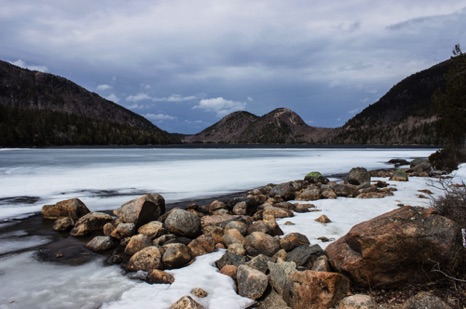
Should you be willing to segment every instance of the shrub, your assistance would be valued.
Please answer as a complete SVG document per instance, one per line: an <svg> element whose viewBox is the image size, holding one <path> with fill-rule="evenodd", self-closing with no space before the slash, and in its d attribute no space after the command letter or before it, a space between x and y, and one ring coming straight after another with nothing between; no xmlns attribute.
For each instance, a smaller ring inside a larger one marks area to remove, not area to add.
<svg viewBox="0 0 466 309"><path fill-rule="evenodd" d="M459 164L466 161L466 152L464 149L452 147L451 146L437 151L431 155L430 154L429 160L434 168L438 170L442 170L450 172L457 169Z"/></svg>
<svg viewBox="0 0 466 309"><path fill-rule="evenodd" d="M444 195L436 198L433 198L432 203L432 207L438 211L441 215L450 219L458 223L461 228L466 228L466 187L464 183L461 185L450 185L440 182L445 192Z"/></svg>

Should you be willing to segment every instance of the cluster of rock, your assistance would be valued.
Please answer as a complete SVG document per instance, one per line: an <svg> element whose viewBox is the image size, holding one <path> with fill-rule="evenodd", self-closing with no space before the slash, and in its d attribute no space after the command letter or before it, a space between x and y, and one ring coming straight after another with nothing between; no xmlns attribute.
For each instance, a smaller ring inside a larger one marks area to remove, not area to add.
<svg viewBox="0 0 466 309"><path fill-rule="evenodd" d="M353 168L344 182L332 182L317 172L309 173L304 180L288 182L276 185L269 185L249 191L247 195L223 201L216 200L206 205L193 204L185 209L175 208L165 213L165 201L160 194L146 194L123 205L113 212L116 217L104 213L92 212L78 199L62 201L54 205L44 206L42 211L44 218L55 219L54 229L61 231L71 230L70 234L76 237L97 234L85 246L94 252L113 251L108 261L121 264L128 272L138 272L139 277L150 283L173 283L175 279L168 270L187 266L198 256L213 252L218 249L226 249L224 255L215 263L220 272L235 280L238 294L257 301L259 307L266 308L280 303L283 308L329 308L340 304L338 308L374 307L373 299L366 295L350 295L351 283L361 286L393 285L422 280L436 276L431 271L433 265L439 264L445 271L453 271L463 256L460 231L454 222L438 215L431 209L406 206L355 226L348 234L328 246L325 251L317 244L312 245L306 236L299 233L284 234L275 219L293 217L295 212L307 212L315 210L313 204L293 204L290 200L313 200L338 197L379 198L392 194L393 189L381 180L371 184L371 174L365 168ZM186 296L171 307L175 308L203 308L192 297Z"/></svg>

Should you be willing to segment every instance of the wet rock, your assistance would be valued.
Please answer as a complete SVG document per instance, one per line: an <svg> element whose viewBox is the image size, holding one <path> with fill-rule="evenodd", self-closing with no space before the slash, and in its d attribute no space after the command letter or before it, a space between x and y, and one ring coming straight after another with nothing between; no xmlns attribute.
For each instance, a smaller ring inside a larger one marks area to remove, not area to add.
<svg viewBox="0 0 466 309"><path fill-rule="evenodd" d="M69 217L64 217L56 220L55 221L52 228L56 231L67 231L71 230L74 226L74 220Z"/></svg>
<svg viewBox="0 0 466 309"><path fill-rule="evenodd" d="M357 283L363 286L386 286L407 283L423 282L434 279L438 274L430 270L439 262L444 272L453 273L462 258L462 240L460 228L455 222L439 215L431 208L404 206L367 221L354 226L345 236L328 245L326 253L333 268L338 271L346 274Z"/></svg>
<svg viewBox="0 0 466 309"><path fill-rule="evenodd" d="M180 268L190 263L192 259L191 253L189 249L186 245L179 243L174 243L176 244L171 244L164 246L165 251L162 257L162 261L165 267L169 269Z"/></svg>
<svg viewBox="0 0 466 309"><path fill-rule="evenodd" d="M349 184L356 185L361 185L366 183L370 183L371 180L371 176L367 169L362 167L357 167L351 169L347 176L347 180Z"/></svg>
<svg viewBox="0 0 466 309"><path fill-rule="evenodd" d="M327 272L317 272L309 270L305 271L292 272L289 276L291 283L283 294L283 298L290 307L303 309L312 308L330 308L336 306L340 300L349 294L350 290L350 283L349 279L339 273Z"/></svg>
<svg viewBox="0 0 466 309"><path fill-rule="evenodd" d="M268 284L268 277L263 273L246 265L240 265L237 272L238 294L244 297L247 297L251 299L257 299L261 297L264 293L267 288Z"/></svg>
<svg viewBox="0 0 466 309"><path fill-rule="evenodd" d="M157 220L161 215L165 213L165 200L161 195L157 194L146 194L124 204L118 209L114 210L114 214L117 215L120 220L126 223L134 223L136 228L136 229L145 224L149 222Z"/></svg>
<svg viewBox="0 0 466 309"><path fill-rule="evenodd" d="M126 246L124 251L127 255L131 256L143 249L152 245L150 239L146 236L142 234L138 234L131 237L130 240Z"/></svg>
<svg viewBox="0 0 466 309"><path fill-rule="evenodd" d="M151 221L139 227L138 232L139 234L143 234L147 236L151 240L158 237L162 235L166 232L162 222L158 221Z"/></svg>
<svg viewBox="0 0 466 309"><path fill-rule="evenodd" d="M154 269L160 269L162 265L162 257L161 252L159 248L154 246L149 246L139 251L132 256L129 261L127 267L129 271L136 271L140 270L147 271L151 271Z"/></svg>
<svg viewBox="0 0 466 309"><path fill-rule="evenodd" d="M185 210L179 209L173 209L168 216L165 221L165 226L169 232L174 234L191 238L195 238L201 234L201 222L199 217Z"/></svg>
<svg viewBox="0 0 466 309"><path fill-rule="evenodd" d="M169 273L158 269L154 269L147 273L146 282L150 284L172 284L175 280L175 278Z"/></svg>
<svg viewBox="0 0 466 309"><path fill-rule="evenodd" d="M102 230L105 224L113 221L113 218L109 215L104 213L98 212L92 212L87 214L82 217L76 222L75 227L71 230L70 235L76 237L85 236L90 234L93 232Z"/></svg>
<svg viewBox="0 0 466 309"><path fill-rule="evenodd" d="M267 234L260 232L253 232L253 233L245 237L243 244L245 248L249 255L254 256L261 254L272 257L276 251L277 252L280 248L279 240Z"/></svg>
<svg viewBox="0 0 466 309"><path fill-rule="evenodd" d="M108 236L96 236L84 246L90 250L96 252L100 252L107 251L116 247L117 243L110 237Z"/></svg>
<svg viewBox="0 0 466 309"><path fill-rule="evenodd" d="M296 232L294 233L287 234L287 235L280 239L280 247L286 251L290 251L299 246L304 245L309 245L310 243L306 235L304 235Z"/></svg>
<svg viewBox="0 0 466 309"><path fill-rule="evenodd" d="M66 217L70 218L75 221L87 214L91 212L87 207L81 200L77 198L72 199L64 200L57 203L53 205L44 205L42 208L42 214L45 219L56 219Z"/></svg>
<svg viewBox="0 0 466 309"><path fill-rule="evenodd" d="M189 296L183 296L183 297L169 307L169 309L204 309L205 307L198 303L193 299Z"/></svg>

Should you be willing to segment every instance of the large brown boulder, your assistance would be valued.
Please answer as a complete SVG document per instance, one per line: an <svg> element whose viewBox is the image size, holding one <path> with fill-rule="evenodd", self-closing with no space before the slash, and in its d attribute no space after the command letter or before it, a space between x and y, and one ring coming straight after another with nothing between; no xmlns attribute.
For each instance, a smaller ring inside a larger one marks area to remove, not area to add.
<svg viewBox="0 0 466 309"><path fill-rule="evenodd" d="M272 256L280 249L280 245L279 240L267 234L260 232L254 232L244 238L243 244L249 255L254 256L261 254L268 256Z"/></svg>
<svg viewBox="0 0 466 309"><path fill-rule="evenodd" d="M201 222L198 216L187 211L182 209L173 209L168 216L165 221L165 225L169 233L190 238L195 238L201 234Z"/></svg>
<svg viewBox="0 0 466 309"><path fill-rule="evenodd" d="M162 261L165 267L169 269L180 268L186 265L191 262L192 256L190 250L186 245L179 243L175 243L173 244L165 245L164 247L165 251L162 257Z"/></svg>
<svg viewBox="0 0 466 309"><path fill-rule="evenodd" d="M165 213L165 200L161 195L157 194L145 194L124 204L119 208L113 211L118 217L122 222L135 224L136 229L145 224L149 222L157 220L161 215Z"/></svg>
<svg viewBox="0 0 466 309"><path fill-rule="evenodd" d="M463 252L460 229L456 223L438 214L431 208L405 206L354 226L345 236L330 244L326 249L326 253L333 268L349 277L358 284L365 286L393 285L410 282L420 282L434 278L436 274L430 270L435 266L439 266L445 273L451 273L455 269L462 257Z"/></svg>
<svg viewBox="0 0 466 309"><path fill-rule="evenodd" d="M361 185L366 183L370 183L371 179L371 176L367 169L362 167L357 167L351 169L347 176L347 180L350 184L357 185Z"/></svg>
<svg viewBox="0 0 466 309"><path fill-rule="evenodd" d="M154 269L160 269L162 266L162 256L161 252L159 248L154 246L149 246L139 251L132 256L129 261L127 266L128 270L133 271L143 270L144 271L150 271Z"/></svg>
<svg viewBox="0 0 466 309"><path fill-rule="evenodd" d="M72 199L64 200L57 203L53 205L44 205L42 208L42 214L45 219L56 219L66 217L70 218L75 221L82 217L90 212L90 211L87 207L81 200L77 198Z"/></svg>
<svg viewBox="0 0 466 309"><path fill-rule="evenodd" d="M297 271L289 274L289 278L290 284L287 285L286 290L283 294L284 299L291 308L309 309L318 308L331 308L336 306L338 302L350 293L350 280L341 274L332 272L319 272L307 270L308 271Z"/></svg>

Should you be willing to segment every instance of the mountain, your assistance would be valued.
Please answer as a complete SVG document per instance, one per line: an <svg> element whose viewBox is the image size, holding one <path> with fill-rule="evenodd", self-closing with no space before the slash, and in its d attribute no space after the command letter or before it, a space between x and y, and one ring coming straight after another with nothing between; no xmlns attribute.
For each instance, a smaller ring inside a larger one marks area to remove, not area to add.
<svg viewBox="0 0 466 309"><path fill-rule="evenodd" d="M216 123L197 134L183 137L182 141L186 143L216 143L239 144L304 144L315 143L323 139L328 138L332 131L331 129L316 128L309 126L303 121L301 117L291 110L284 108L278 108L267 114L260 117L245 111L235 112L226 116Z"/></svg>
<svg viewBox="0 0 466 309"><path fill-rule="evenodd" d="M0 60L0 133L0 147L15 146L89 145L134 145L175 143L179 141L168 133L158 128L145 118L126 109L91 92L64 78L47 73L23 69L6 62Z"/></svg>
<svg viewBox="0 0 466 309"><path fill-rule="evenodd" d="M317 128L309 126L295 113L289 109L279 108L259 118L247 112L238 112L228 115L217 123L197 134L180 138L183 142L214 143L252 144L257 143L310 144L365 145L442 145L443 141L437 131L436 122L438 118L436 107L432 100L434 92L445 87L445 75L449 69L459 58L455 57L440 63L430 68L414 74L401 81L391 88L385 95L352 118L342 127L330 129L324 128Z"/></svg>

